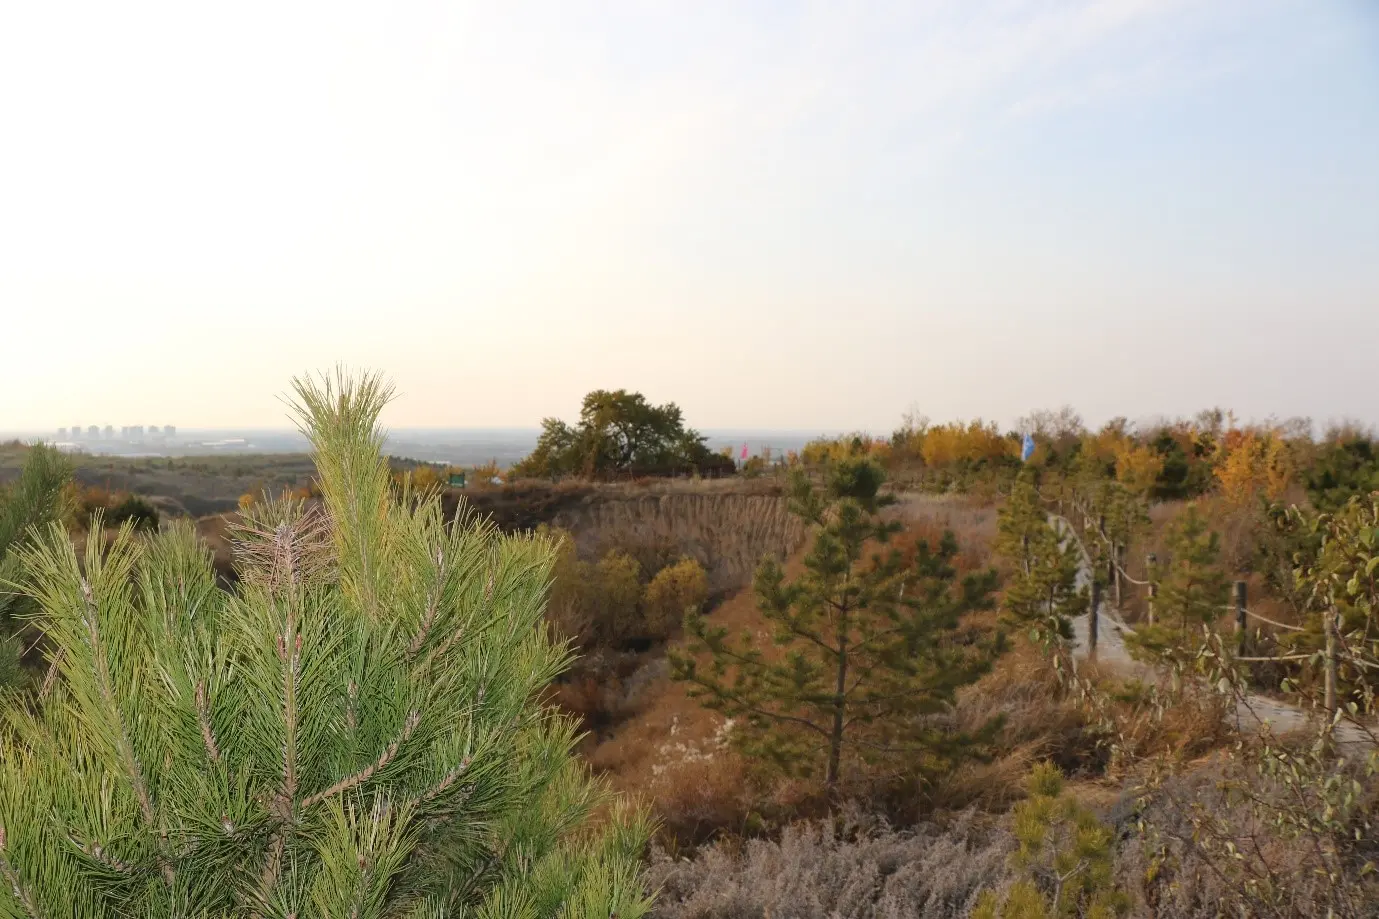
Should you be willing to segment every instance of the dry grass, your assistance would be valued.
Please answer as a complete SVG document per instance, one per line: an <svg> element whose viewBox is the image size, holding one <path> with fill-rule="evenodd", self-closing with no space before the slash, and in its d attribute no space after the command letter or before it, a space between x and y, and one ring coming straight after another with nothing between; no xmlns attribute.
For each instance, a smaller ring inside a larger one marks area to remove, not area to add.
<svg viewBox="0 0 1379 919"><path fill-rule="evenodd" d="M893 512L906 524L908 534L901 534L902 538L937 538L947 529L954 533L961 551L959 567L968 570L985 567L992 564L994 543L997 533L997 507L994 503L969 496L916 493L901 494Z"/></svg>
<svg viewBox="0 0 1379 919"><path fill-rule="evenodd" d="M751 815L762 811L789 812L793 792L783 786L764 793L752 781L752 769L726 744L725 719L688 696L686 685L671 681L664 657L650 662L628 681L619 704L622 718L603 731L587 753L591 768L605 776L616 790L644 798L668 835L679 843L694 844L724 832L738 833L751 829ZM737 591L711 613L713 620L734 634L751 629L765 639L766 632L751 590ZM798 555L787 562L787 575L796 576L802 568Z"/></svg>
<svg viewBox="0 0 1379 919"><path fill-rule="evenodd" d="M655 853L647 876L651 887L660 889L655 915L672 919L764 919L768 917L828 917L832 919L894 919L918 917L967 917L982 889L1004 887L1012 880L1008 857L1013 848L1011 837L968 816L944 828L924 827L912 832L896 831L879 822L852 814L788 826L778 840L725 841L702 851L691 859L676 859L662 852Z"/></svg>
<svg viewBox="0 0 1379 919"><path fill-rule="evenodd" d="M1263 813L1256 813L1225 792L1226 784L1244 782L1255 797L1287 804L1296 799L1296 790L1266 778L1227 757L1215 756L1201 760L1167 780L1151 794L1144 808L1126 815L1147 825L1148 833L1125 832L1115 867L1122 887L1141 903L1140 915L1208 919L1224 915L1295 917L1372 917L1379 913L1379 886L1362 865L1378 856L1374 839L1368 833L1357 838L1289 835ZM1261 899L1251 899L1244 882L1247 877L1261 882ZM1207 815L1212 831L1203 831L1199 815ZM1227 839L1234 845L1229 851L1218 845ZM1329 877L1323 866L1342 869ZM1365 779L1372 793L1374 781Z"/></svg>
<svg viewBox="0 0 1379 919"><path fill-rule="evenodd" d="M804 543L806 532L801 520L789 513L784 498L767 495L666 493L591 501L559 512L551 522L572 532L582 555L589 558L617 548L635 555L646 550L658 556L672 552L696 559L708 574L710 591L718 593L748 586L763 556L787 557Z"/></svg>
<svg viewBox="0 0 1379 919"><path fill-rule="evenodd" d="M990 673L959 693L955 715L957 727L972 732L995 718L1003 722L996 759L992 764L974 764L955 773L941 793L941 799L1000 809L1022 796L1018 783L1028 765L1037 760L1051 760L1069 775L1100 774L1108 761L1099 736L1091 730L1086 709L1064 690L1043 651L1018 635L1009 651L995 662Z"/></svg>
<svg viewBox="0 0 1379 919"><path fill-rule="evenodd" d="M708 572L710 592L718 595L746 586L762 557L769 554L782 558L797 550L805 538L805 527L788 512L779 484L746 479L680 479L608 484L526 481L479 491L447 491L444 498L449 513L462 498L477 512L490 517L504 530L534 529L543 524L570 531L582 558L595 559L614 549L630 554L649 570L689 555Z"/></svg>

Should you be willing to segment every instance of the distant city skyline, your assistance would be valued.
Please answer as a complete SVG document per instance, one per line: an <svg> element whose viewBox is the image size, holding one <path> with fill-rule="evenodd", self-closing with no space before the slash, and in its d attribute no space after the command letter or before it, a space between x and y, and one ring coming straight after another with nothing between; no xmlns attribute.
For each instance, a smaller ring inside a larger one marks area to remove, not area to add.
<svg viewBox="0 0 1379 919"><path fill-rule="evenodd" d="M69 436L75 439L83 438L94 439L128 439L132 437L172 437L177 435L177 425L122 425L117 434L113 425L108 423L103 425L85 425L58 426L55 433L60 437Z"/></svg>

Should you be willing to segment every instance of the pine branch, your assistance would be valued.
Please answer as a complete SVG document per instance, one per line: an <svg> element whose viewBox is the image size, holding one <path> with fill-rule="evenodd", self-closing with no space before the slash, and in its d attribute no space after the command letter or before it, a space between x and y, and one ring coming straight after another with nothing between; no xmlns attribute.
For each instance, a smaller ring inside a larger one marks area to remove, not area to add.
<svg viewBox="0 0 1379 919"><path fill-rule="evenodd" d="M91 653L96 686L115 731L118 755L133 789L141 812L147 825L153 828L157 823L152 800L144 774L129 736L125 718L115 695L106 654L103 648L98 620L98 609L89 581L84 577L80 577L80 588L84 605L83 620L89 649ZM164 873L168 884L172 882L171 866L165 864Z"/></svg>
<svg viewBox="0 0 1379 919"><path fill-rule="evenodd" d="M392 742L380 755L376 761L357 773L341 780L328 788L309 797L303 802L302 809L306 810L328 798L367 782L373 775L387 767L396 756L401 745L407 742L420 722L420 713L414 709L407 717L400 737Z"/></svg>
<svg viewBox="0 0 1379 919"><path fill-rule="evenodd" d="M215 739L209 716L204 680L197 683L195 694L195 704L199 726L208 757L212 763L219 763L221 759L221 754Z"/></svg>
<svg viewBox="0 0 1379 919"><path fill-rule="evenodd" d="M793 724L810 729L826 737L829 731L803 718L765 709L750 702L743 696L697 678L691 678L691 682L703 687L716 697L724 700L742 713L753 714L772 720Z"/></svg>
<svg viewBox="0 0 1379 919"><path fill-rule="evenodd" d="M409 661L414 660L426 641L434 624L439 608L444 577L444 551L438 548L436 558L436 576L435 581L427 594L426 611L419 625L417 632L407 650L407 657Z"/></svg>
<svg viewBox="0 0 1379 919"><path fill-rule="evenodd" d="M29 919L44 919L44 915L40 910L33 893L22 882L6 854L8 837L5 827L0 824L0 873L9 885L15 897L23 907Z"/></svg>

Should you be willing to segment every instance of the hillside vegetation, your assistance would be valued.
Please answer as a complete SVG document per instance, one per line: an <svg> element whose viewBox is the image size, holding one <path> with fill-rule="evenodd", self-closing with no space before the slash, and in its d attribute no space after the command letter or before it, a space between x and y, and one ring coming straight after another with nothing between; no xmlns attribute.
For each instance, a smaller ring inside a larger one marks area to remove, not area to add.
<svg viewBox="0 0 1379 919"><path fill-rule="evenodd" d="M60 532L22 528L11 600L39 613L25 639L38 669L7 715L9 792L0 793L0 898L13 915L61 913L83 896L156 913L204 868L228 897L302 896L300 915L336 915L326 885L368 893L359 915L411 915L408 896L486 899L495 915L654 914L677 917L1375 916L1376 675L1379 665L1379 446L1355 425L1315 434L1303 422L1240 424L1224 411L1138 426L1120 420L1090 431L1072 411L1037 412L1005 432L989 422L906 419L891 436L819 439L795 454L707 462L677 410L622 391L591 394L577 426L554 425L516 477L490 468L449 489L447 468L378 457L379 440L352 422L319 442L315 457L110 462L58 489ZM279 743L284 684L264 682L258 702L219 683L230 658L187 656L177 592L193 581L226 653L295 675L293 637L248 644L245 616L284 615L271 545L310 521L313 537L302 583L344 608L386 596L388 627L351 614L338 651L301 619L303 680L319 680L319 704L298 723L322 752L297 796L247 791L259 780L280 791L285 767L229 727L257 723ZM506 780L485 791L477 772L461 807L497 807L479 837L453 838L378 803L395 788L417 789L458 767L428 757L465 737ZM398 535L378 557L394 574L365 574L356 500L339 491L345 448L384 470L366 495ZM183 766L208 755L208 735L227 759L258 764L216 793L241 812L228 836L182 822L217 771L193 780ZM410 706L415 638L446 648L445 676L471 695ZM112 696L84 681L92 645L74 646L82 622L114 630ZM146 809L134 770L157 748L173 751ZM113 812L84 810L94 786L62 784L86 773L110 777ZM501 694L503 655L521 646L523 691ZM106 571L94 618L81 619L80 584ZM340 747L342 725L363 731L366 678L370 740ZM43 757L96 757L61 779ZM129 738L85 727L139 717ZM457 594L427 587L438 566L454 573ZM439 625L484 616L497 632ZM464 884L439 866L462 864L482 879ZM3 461L12 472L36 453L11 447ZM529 817L534 835L494 844ZM257 900L261 915L288 914L282 900ZM189 666L210 666L203 702ZM644 807L647 826L602 791ZM322 402L312 424L344 422ZM197 539L179 517L212 506L196 523ZM520 734L541 734L537 759Z"/></svg>

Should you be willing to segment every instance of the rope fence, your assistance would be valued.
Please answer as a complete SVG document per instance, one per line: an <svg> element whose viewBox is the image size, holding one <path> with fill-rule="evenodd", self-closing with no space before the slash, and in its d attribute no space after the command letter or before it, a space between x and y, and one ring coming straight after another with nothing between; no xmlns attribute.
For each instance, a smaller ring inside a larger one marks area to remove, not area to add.
<svg viewBox="0 0 1379 919"><path fill-rule="evenodd" d="M1152 583L1148 580L1140 580L1133 577L1122 567L1118 563L1114 563L1116 569L1123 578L1130 583L1139 586L1148 586Z"/></svg>
<svg viewBox="0 0 1379 919"><path fill-rule="evenodd" d="M1244 582L1237 582L1237 602L1223 607L1226 611L1236 613L1239 636L1238 653L1232 659L1239 662L1254 663L1283 663L1309 660L1316 657L1316 653L1300 653L1264 656L1245 654L1248 634L1244 627L1245 618L1249 618L1279 629L1296 633L1307 631L1304 627L1280 622L1257 613L1244 606ZM1111 570L1134 586L1149 587L1151 602L1154 595L1154 582L1150 579L1143 580L1132 577L1116 559L1118 545L1106 535L1100 525L1092 526L1092 515L1078 501L1070 500L1074 510L1081 514L1084 519L1083 531L1094 533L1110 551L1109 558ZM1102 615L1126 634L1136 635L1135 629L1126 623L1109 599L1102 600L1094 584L1093 595L1095 602L1090 612L1092 619ZM1087 570L1092 570L1091 556L1082 540L1077 535L1078 529L1064 516L1050 512L1050 518L1061 523L1062 532L1077 543ZM1089 625L1089 644L1094 652L1098 630L1094 620ZM1340 655L1328 654L1325 662L1329 670L1334 670ZM1359 664L1368 665L1355 656L1347 654L1345 658Z"/></svg>
<svg viewBox="0 0 1379 919"><path fill-rule="evenodd" d="M1053 500L1041 495L1047 506L1056 505L1059 512L1047 511L1050 521L1056 521L1061 535L1075 541L1082 556L1084 567L1089 576L1093 573L1092 557L1079 532L1092 532L1108 550L1106 557L1110 585L1114 590L1113 597L1101 598L1101 582L1091 578L1092 602L1088 619L1088 649L1090 656L1095 657L1098 631L1098 618L1103 616L1123 632L1133 636L1137 632L1119 615L1122 601L1121 582L1148 589L1148 623L1153 624L1157 583L1154 577L1154 555L1147 556L1148 578L1141 579L1131 576L1120 560L1125 547L1110 538L1105 531L1105 517L1095 517L1074 497L1066 495ZM1269 655L1248 654L1251 635L1246 622L1250 620L1290 633L1309 632L1307 627L1278 621L1249 609L1246 602L1246 582L1236 581L1234 591L1234 602L1225 606L1225 610L1236 613L1237 647L1229 659L1242 664L1320 662L1324 675L1325 694L1323 708L1335 721L1340 712L1337 689L1339 669L1342 663L1369 671L1379 671L1379 663L1365 659L1364 653L1351 647L1338 627L1339 614L1334 608L1323 616L1324 647L1313 652ZM1082 517L1082 527L1077 527L1061 513L1066 503Z"/></svg>
<svg viewBox="0 0 1379 919"><path fill-rule="evenodd" d="M1249 617L1260 621L1272 626L1282 629L1295 632L1306 632L1305 628L1300 626L1289 624L1279 622L1249 610L1229 605L1224 608L1229 611L1241 613Z"/></svg>

